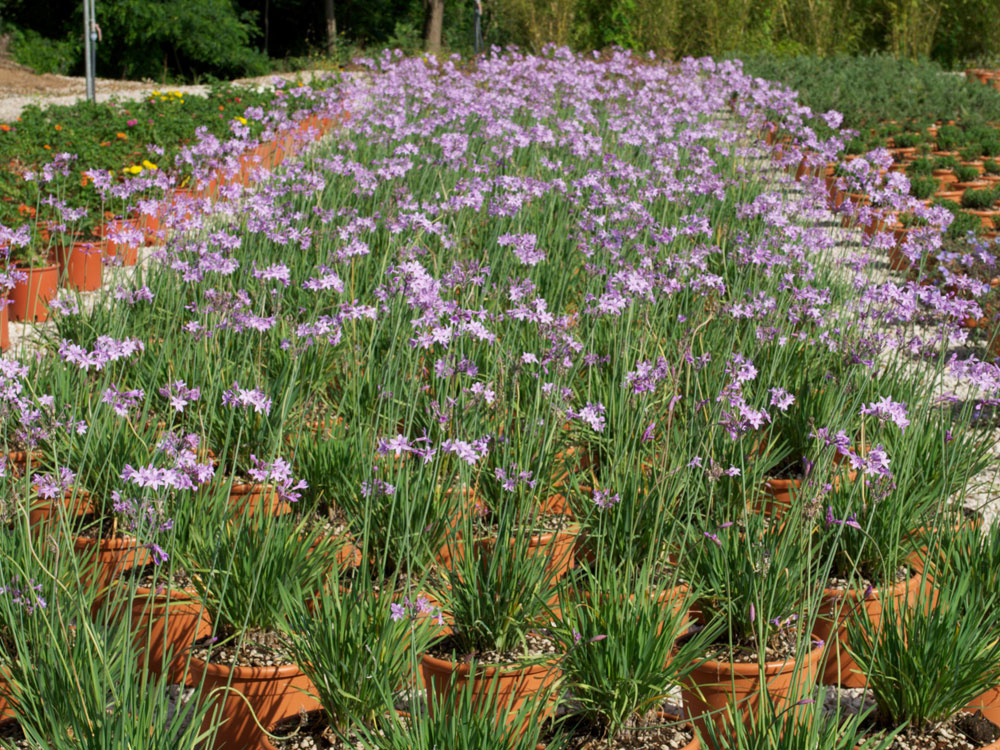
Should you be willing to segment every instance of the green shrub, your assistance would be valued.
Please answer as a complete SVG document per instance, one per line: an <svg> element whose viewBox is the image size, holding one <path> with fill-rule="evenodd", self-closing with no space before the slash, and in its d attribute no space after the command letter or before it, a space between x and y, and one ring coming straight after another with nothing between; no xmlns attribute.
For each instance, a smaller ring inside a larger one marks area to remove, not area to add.
<svg viewBox="0 0 1000 750"><path fill-rule="evenodd" d="M923 139L920 135L913 133L902 133L894 136L894 143L896 148L912 148L917 146L921 143Z"/></svg>
<svg viewBox="0 0 1000 750"><path fill-rule="evenodd" d="M929 199L938 188L938 180L933 177L923 176L911 180L910 191L913 196L921 200Z"/></svg>
<svg viewBox="0 0 1000 750"><path fill-rule="evenodd" d="M982 148L980 143L973 143L962 147L959 151L959 158L963 161L974 161L979 159L982 154Z"/></svg>
<svg viewBox="0 0 1000 750"><path fill-rule="evenodd" d="M911 179L915 177L923 177L930 176L934 168L933 163L928 158L919 158L910 163L906 169L906 173Z"/></svg>
<svg viewBox="0 0 1000 750"><path fill-rule="evenodd" d="M937 144L941 150L952 150L964 144L966 136L961 129L954 125L944 125L939 128L937 138Z"/></svg>
<svg viewBox="0 0 1000 750"><path fill-rule="evenodd" d="M1000 174L1000 162L994 159L988 159L983 162L985 173L993 175Z"/></svg>
<svg viewBox="0 0 1000 750"><path fill-rule="evenodd" d="M967 189L962 196L962 207L967 209L982 210L988 209L996 200L996 193L990 189L974 190L976 189Z"/></svg>
<svg viewBox="0 0 1000 750"><path fill-rule="evenodd" d="M934 158L932 162L933 169L937 170L944 169L954 169L960 166L959 160L952 156L940 156Z"/></svg>
<svg viewBox="0 0 1000 750"><path fill-rule="evenodd" d="M11 34L11 51L15 61L32 69L38 73L50 73L66 75L82 57L82 45L76 37L60 39L51 39L43 37L34 30L12 29Z"/></svg>
<svg viewBox="0 0 1000 750"><path fill-rule="evenodd" d="M964 183L974 181L978 179L980 173L976 167L968 165L961 165L953 170L959 181L960 182Z"/></svg>

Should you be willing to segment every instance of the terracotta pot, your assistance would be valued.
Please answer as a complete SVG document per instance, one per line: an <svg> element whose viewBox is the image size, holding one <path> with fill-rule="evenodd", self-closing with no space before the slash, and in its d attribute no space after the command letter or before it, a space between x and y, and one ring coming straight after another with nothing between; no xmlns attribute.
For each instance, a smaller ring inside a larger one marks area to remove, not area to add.
<svg viewBox="0 0 1000 750"><path fill-rule="evenodd" d="M957 182L958 178L951 169L936 169L932 171L932 176L939 181L939 190L942 191L949 189L949 187Z"/></svg>
<svg viewBox="0 0 1000 750"><path fill-rule="evenodd" d="M927 562L929 555L929 549L927 544L923 544L906 558L906 563L916 575L922 575L927 567ZM981 529L983 522L981 515L962 519L954 524L953 531L958 532L964 528ZM911 534L918 539L929 535L934 529L926 527L921 527ZM928 573L926 577L929 582L934 580L932 574Z"/></svg>
<svg viewBox="0 0 1000 750"><path fill-rule="evenodd" d="M93 507L90 501L89 494L83 491L69 491L63 497L56 499L48 499L36 498L31 504L29 510L29 527L32 534L39 538L43 538L59 529L63 525L70 527L75 520L82 516L87 515L93 512Z"/></svg>
<svg viewBox="0 0 1000 750"><path fill-rule="evenodd" d="M980 219L981 225L984 230L991 230L997 228L998 224L998 217L1000 217L1000 209L988 209L984 210L968 209L964 209L966 213L976 217Z"/></svg>
<svg viewBox="0 0 1000 750"><path fill-rule="evenodd" d="M767 691L777 711L785 710L791 697L797 700L811 696L823 652L823 648L814 648L800 661L793 660L768 662L764 664L763 673L759 664L748 664L708 661L695 668L684 683L682 693L686 715L694 720L694 724L703 737L708 737L707 722L712 721L719 736L726 736L732 731L734 707L741 721L747 726L758 709L763 691ZM713 747L712 743L706 739L706 747ZM709 718L704 715L713 711Z"/></svg>
<svg viewBox="0 0 1000 750"><path fill-rule="evenodd" d="M4 351L9 348L10 344L7 303L9 303L5 295L0 298L0 351Z"/></svg>
<svg viewBox="0 0 1000 750"><path fill-rule="evenodd" d="M135 634L137 649L148 645L142 657L142 662L153 675L165 674L168 684L194 685L190 675L186 674L187 660L186 650L196 641L210 635L212 630L211 618L199 599L197 591L186 589L157 592L144 588L138 588L135 593L131 608L131 627Z"/></svg>
<svg viewBox="0 0 1000 750"><path fill-rule="evenodd" d="M144 244L148 246L161 244L162 238L160 215L156 214L141 214L136 218L137 226L144 234Z"/></svg>
<svg viewBox="0 0 1000 750"><path fill-rule="evenodd" d="M0 724L6 723L9 720L15 718L15 714L9 702L8 697L10 686L6 678L8 673L6 667L0 667Z"/></svg>
<svg viewBox="0 0 1000 750"><path fill-rule="evenodd" d="M106 239L104 245L104 252L107 257L120 257L123 265L128 266L133 266L137 264L138 260L138 246L131 246L125 243L117 243ZM135 227L135 223L131 221L121 220L111 220L105 227L103 231L105 238L108 232L114 233L121 230Z"/></svg>
<svg viewBox="0 0 1000 750"><path fill-rule="evenodd" d="M891 211L879 216L874 216L868 220L863 226L863 233L866 238L872 238L875 234L887 231L893 225L897 222L897 212Z"/></svg>
<svg viewBox="0 0 1000 750"><path fill-rule="evenodd" d="M229 497L229 504L232 509L237 510L247 517L253 517L257 515L266 515L281 516L293 512L290 504L280 500L278 493L273 487L267 485L244 483L239 483L232 486Z"/></svg>
<svg viewBox="0 0 1000 750"><path fill-rule="evenodd" d="M56 255L60 268L60 275L64 280L65 286L82 291L95 291L101 287L104 249L101 240L92 242L75 242L70 247L61 246L56 248Z"/></svg>
<svg viewBox="0 0 1000 750"><path fill-rule="evenodd" d="M77 537L74 543L74 550L79 558L81 586L87 587L92 585L99 591L105 590L125 572L133 568L147 564L150 558L149 550L132 538L110 539L99 540L86 537Z"/></svg>
<svg viewBox="0 0 1000 750"><path fill-rule="evenodd" d="M212 634L211 619L194 589L169 589L162 586L155 590L138 586L130 600L128 588L114 587L111 593L117 595L117 599L101 600L98 608L108 606L112 616L116 618L124 617L126 607L140 669L146 669L154 676L165 675L169 684L193 685L190 675L186 675L187 649L196 641Z"/></svg>
<svg viewBox="0 0 1000 750"><path fill-rule="evenodd" d="M447 700L453 686L459 696L472 681L473 702L479 708L495 695L496 699L496 721L508 724L511 717L529 701L548 692L560 673L556 659L525 667L509 666L478 666L473 674L470 663L445 660L425 654L421 657L420 668L428 698L429 709L433 712L435 702L441 704ZM554 701L549 700L542 710L539 719L550 717L554 711Z"/></svg>
<svg viewBox="0 0 1000 750"><path fill-rule="evenodd" d="M986 180L974 180L976 181L962 182L956 182L950 185L949 189L954 191L981 190L989 188L991 184Z"/></svg>
<svg viewBox="0 0 1000 750"><path fill-rule="evenodd" d="M825 642L823 661L821 665L820 678L825 685L839 685L851 688L865 687L868 683L847 650L847 622L850 617L867 616L873 625L877 627L881 624L882 612L882 599L878 590L872 590L866 599L863 591L854 590L846 591L834 589L825 589L812 634L813 638ZM897 608L904 602L915 603L919 597L921 577L917 575L895 585L887 591Z"/></svg>
<svg viewBox="0 0 1000 750"><path fill-rule="evenodd" d="M570 446L554 454L553 459L553 477L551 485L552 494L543 500L539 509L543 514L558 515L573 515L569 502L563 491L569 483L571 473L587 472L596 462L591 453L581 446ZM580 490L585 492L591 489L581 485Z"/></svg>
<svg viewBox="0 0 1000 750"><path fill-rule="evenodd" d="M200 692L203 701L211 701L213 708L209 709L202 726L203 731L210 730L217 714L223 721L215 735L214 750L255 750L272 748L260 726L268 729L286 718L321 708L314 686L296 664L271 667L232 667L208 663L192 657L189 668L189 675L194 685L202 684Z"/></svg>
<svg viewBox="0 0 1000 750"><path fill-rule="evenodd" d="M49 316L48 302L55 298L58 290L59 274L58 266L54 265L17 269L27 274L27 279L16 284L10 293L11 304L8 312L11 320L29 322L45 322Z"/></svg>
<svg viewBox="0 0 1000 750"><path fill-rule="evenodd" d="M942 200L947 200L959 203L961 202L962 196L964 191L960 190L954 190L950 189L948 190L943 190L937 191L934 195L935 198ZM954 184L947 187L953 188Z"/></svg>
<svg viewBox="0 0 1000 750"><path fill-rule="evenodd" d="M36 451L28 452L27 451L12 451L7 454L7 465L8 471L13 470L16 477L23 477L28 469L29 458L33 469L37 470L39 464L43 457L41 453Z"/></svg>
<svg viewBox="0 0 1000 750"><path fill-rule="evenodd" d="M963 710L973 714L976 710L981 710L985 718L997 725L1000 726L1000 687L995 687L988 690L970 702Z"/></svg>

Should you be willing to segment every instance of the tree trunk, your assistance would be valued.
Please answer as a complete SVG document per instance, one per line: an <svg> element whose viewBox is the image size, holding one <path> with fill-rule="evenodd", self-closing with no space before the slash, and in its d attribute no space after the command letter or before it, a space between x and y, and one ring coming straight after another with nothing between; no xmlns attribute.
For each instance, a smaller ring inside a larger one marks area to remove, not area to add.
<svg viewBox="0 0 1000 750"><path fill-rule="evenodd" d="M336 48L337 32L335 16L335 0L324 0L326 27L326 50L328 55L334 55Z"/></svg>
<svg viewBox="0 0 1000 750"><path fill-rule="evenodd" d="M440 53L441 49L444 5L444 0L425 0L425 21L424 34L425 50L430 53L435 54Z"/></svg>

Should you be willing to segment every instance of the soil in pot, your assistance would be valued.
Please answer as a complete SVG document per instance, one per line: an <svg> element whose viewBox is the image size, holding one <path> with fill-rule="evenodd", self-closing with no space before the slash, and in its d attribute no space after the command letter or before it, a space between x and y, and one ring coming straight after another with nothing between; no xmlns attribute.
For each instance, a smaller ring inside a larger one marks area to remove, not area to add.
<svg viewBox="0 0 1000 750"><path fill-rule="evenodd" d="M281 739L269 738L269 745L276 750L355 750L356 744L342 742L330 727L323 711L319 710L305 713L280 721L269 731Z"/></svg>
<svg viewBox="0 0 1000 750"><path fill-rule="evenodd" d="M568 750L697 750L702 746L695 734L694 727L688 723L681 723L678 716L656 709L637 721L631 723L614 738L606 738L598 727L584 726L578 728L571 723L563 726L571 733L565 745Z"/></svg>
<svg viewBox="0 0 1000 750"><path fill-rule="evenodd" d="M203 724L204 731L210 728L217 711L223 722L216 733L212 747L216 750L240 750L270 747L262 727L271 727L283 719L320 708L315 689L310 681L291 660L285 640L276 633L250 630L244 634L242 645L237 649L234 638L227 643L224 639L231 634L222 632L219 641L210 636L195 644L192 650L189 672L194 684L200 684L202 699L214 702Z"/></svg>
<svg viewBox="0 0 1000 750"><path fill-rule="evenodd" d="M995 687L988 690L973 700L966 706L964 710L971 713L979 711L990 721L1000 726L1000 687Z"/></svg>

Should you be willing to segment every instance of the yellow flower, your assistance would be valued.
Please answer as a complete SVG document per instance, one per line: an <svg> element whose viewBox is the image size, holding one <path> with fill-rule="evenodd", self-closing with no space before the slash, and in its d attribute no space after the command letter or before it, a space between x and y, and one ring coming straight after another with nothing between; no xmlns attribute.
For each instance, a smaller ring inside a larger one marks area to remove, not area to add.
<svg viewBox="0 0 1000 750"><path fill-rule="evenodd" d="M140 174L143 170L143 167L139 165L133 165L129 167L126 167L124 171L131 174L136 175Z"/></svg>
<svg viewBox="0 0 1000 750"><path fill-rule="evenodd" d="M247 119L244 117L240 116L236 116L234 119L244 125L247 125Z"/></svg>
<svg viewBox="0 0 1000 750"><path fill-rule="evenodd" d="M148 170L157 170L158 168L156 164L148 160L142 160L142 167Z"/></svg>
<svg viewBox="0 0 1000 750"><path fill-rule="evenodd" d="M160 91L158 90L153 90L152 92L152 96L158 96L160 95Z"/></svg>

